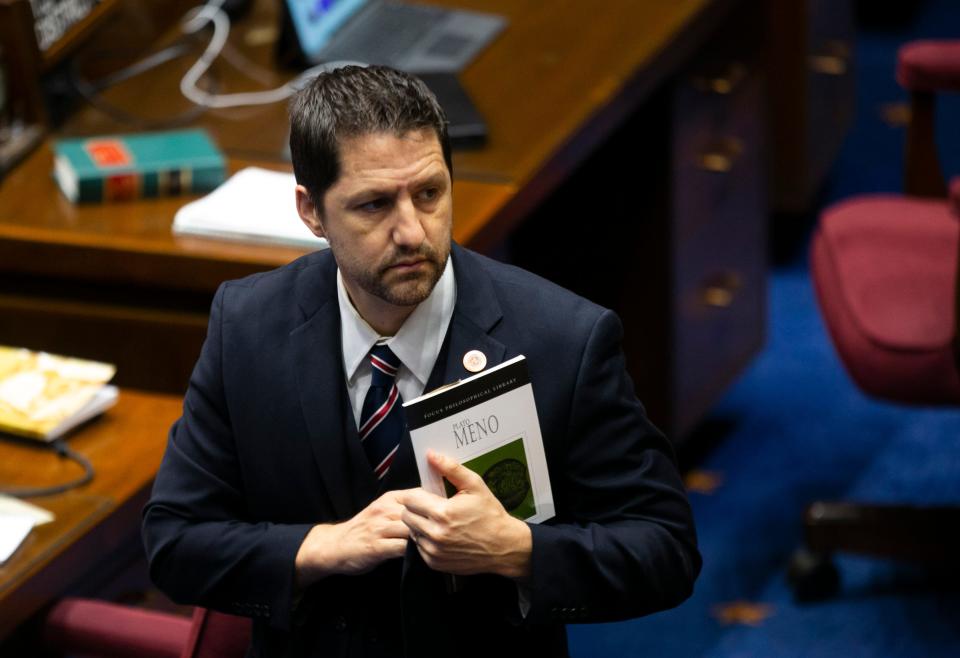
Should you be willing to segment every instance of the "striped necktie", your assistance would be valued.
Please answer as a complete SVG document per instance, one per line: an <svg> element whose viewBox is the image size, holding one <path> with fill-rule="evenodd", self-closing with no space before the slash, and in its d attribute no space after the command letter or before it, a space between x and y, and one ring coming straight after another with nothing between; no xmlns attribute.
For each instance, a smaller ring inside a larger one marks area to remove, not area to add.
<svg viewBox="0 0 960 658"><path fill-rule="evenodd" d="M388 346L379 344L374 346L370 353L372 380L364 401L360 417L359 434L364 450L377 478L382 480L390 467L400 442L405 425L399 392L396 383L396 375L401 362Z"/></svg>

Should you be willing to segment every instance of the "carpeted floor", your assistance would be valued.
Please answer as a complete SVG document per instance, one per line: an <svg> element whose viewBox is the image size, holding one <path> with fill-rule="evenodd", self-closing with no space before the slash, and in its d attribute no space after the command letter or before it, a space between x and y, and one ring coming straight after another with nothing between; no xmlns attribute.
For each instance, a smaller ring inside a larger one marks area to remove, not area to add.
<svg viewBox="0 0 960 658"><path fill-rule="evenodd" d="M855 388L836 357L819 316L807 270L805 240L798 240L771 272L768 345L713 412L699 434L713 446L694 466L698 475L691 493L705 564L693 598L676 610L619 624L570 626L571 654L581 658L600 656L653 656L729 658L746 656L875 658L960 656L960 587L917 567L885 561L841 556L838 561L843 577L841 593L825 603L796 604L784 580L785 564L801 539L800 517L805 504L819 498L960 504L960 411L901 407L868 399ZM893 28L864 27L857 37L858 116L823 192L823 204L858 193L901 190L903 126L889 123L889 106L907 100L892 78L897 46L913 38L960 37L960 1L926 0L911 23ZM941 156L946 173L960 174L960 98L950 97L939 106Z"/></svg>

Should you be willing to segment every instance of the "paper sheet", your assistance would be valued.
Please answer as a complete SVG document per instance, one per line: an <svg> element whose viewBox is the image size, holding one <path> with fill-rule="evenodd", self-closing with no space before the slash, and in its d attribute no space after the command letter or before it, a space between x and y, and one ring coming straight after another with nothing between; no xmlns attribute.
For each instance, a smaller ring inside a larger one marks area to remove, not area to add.
<svg viewBox="0 0 960 658"><path fill-rule="evenodd" d="M0 515L0 565L6 562L30 532L34 525L34 520L28 516Z"/></svg>
<svg viewBox="0 0 960 658"><path fill-rule="evenodd" d="M37 525L41 525L53 521L55 517L53 513L43 508L5 494L0 494L0 516L26 516L33 519Z"/></svg>
<svg viewBox="0 0 960 658"><path fill-rule="evenodd" d="M54 515L47 510L10 496L0 494L0 564L6 562L27 536L34 526L50 522L54 519Z"/></svg>

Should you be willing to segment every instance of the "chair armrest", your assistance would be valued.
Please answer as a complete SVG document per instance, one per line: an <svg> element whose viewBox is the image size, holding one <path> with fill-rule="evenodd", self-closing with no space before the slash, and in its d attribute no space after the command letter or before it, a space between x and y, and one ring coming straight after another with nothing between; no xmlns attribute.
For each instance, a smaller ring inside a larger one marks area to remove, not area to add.
<svg viewBox="0 0 960 658"><path fill-rule="evenodd" d="M48 647L70 654L111 657L128 656L132 658L179 658L187 642L191 627L191 620L180 616L95 600L75 598L65 598L56 604L47 615L43 630L44 642Z"/></svg>
<svg viewBox="0 0 960 658"><path fill-rule="evenodd" d="M948 191L950 208L953 214L958 218L960 218L960 176L956 176L950 181Z"/></svg>
<svg viewBox="0 0 960 658"><path fill-rule="evenodd" d="M899 49L896 76L898 83L907 90L919 92L950 91L960 91L960 40L923 40L907 43Z"/></svg>

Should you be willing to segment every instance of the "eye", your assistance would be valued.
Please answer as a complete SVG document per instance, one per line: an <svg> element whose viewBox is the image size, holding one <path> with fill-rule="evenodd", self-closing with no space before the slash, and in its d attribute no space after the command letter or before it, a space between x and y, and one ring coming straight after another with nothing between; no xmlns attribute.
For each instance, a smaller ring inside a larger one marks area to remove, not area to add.
<svg viewBox="0 0 960 658"><path fill-rule="evenodd" d="M386 197L378 197L360 204L356 207L359 211L369 213L376 213L381 211L388 207L390 200Z"/></svg>
<svg viewBox="0 0 960 658"><path fill-rule="evenodd" d="M429 187L420 191L418 194L419 199L423 202L430 202L434 201L438 199L440 195L440 188L436 187Z"/></svg>

